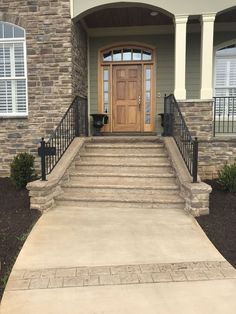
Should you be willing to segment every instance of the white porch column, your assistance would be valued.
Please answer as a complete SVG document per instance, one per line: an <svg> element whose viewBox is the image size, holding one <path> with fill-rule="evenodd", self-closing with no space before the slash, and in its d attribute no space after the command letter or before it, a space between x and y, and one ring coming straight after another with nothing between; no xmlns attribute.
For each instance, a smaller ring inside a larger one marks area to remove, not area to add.
<svg viewBox="0 0 236 314"><path fill-rule="evenodd" d="M215 15L216 14L213 13L209 14L203 14L202 16L201 23L202 27L201 44L201 83L200 98L203 99L211 99L213 96L213 47L214 25Z"/></svg>
<svg viewBox="0 0 236 314"><path fill-rule="evenodd" d="M186 25L188 20L188 16L184 15L178 15L174 17L175 27L175 83L174 94L177 100L181 100L186 99L186 84L185 80L186 72Z"/></svg>

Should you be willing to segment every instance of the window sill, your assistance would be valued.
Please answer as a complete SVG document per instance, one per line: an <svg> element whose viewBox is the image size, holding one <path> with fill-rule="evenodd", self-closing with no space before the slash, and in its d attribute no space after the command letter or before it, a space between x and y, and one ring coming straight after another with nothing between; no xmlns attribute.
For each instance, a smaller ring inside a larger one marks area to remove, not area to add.
<svg viewBox="0 0 236 314"><path fill-rule="evenodd" d="M22 115L16 114L0 114L0 120L5 119L28 119L28 114L20 114Z"/></svg>

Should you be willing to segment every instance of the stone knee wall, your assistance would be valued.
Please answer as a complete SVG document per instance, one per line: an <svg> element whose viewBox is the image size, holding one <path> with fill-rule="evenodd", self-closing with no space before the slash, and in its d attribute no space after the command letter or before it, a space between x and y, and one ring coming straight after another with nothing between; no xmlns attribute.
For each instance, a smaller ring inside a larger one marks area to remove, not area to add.
<svg viewBox="0 0 236 314"><path fill-rule="evenodd" d="M9 175L9 165L15 154L26 151L36 155L37 145L41 137L46 137L52 132L71 103L75 94L87 95L87 70L85 67L87 55L85 47L86 43L85 34L79 38L83 31L79 31L80 26L75 26L71 20L70 15L70 0L53 0L49 1L41 0L4 0L0 2L0 20L18 25L24 28L26 32L28 87L28 118L0 118L0 176L4 176ZM83 74L83 78L78 78Z"/></svg>
<svg viewBox="0 0 236 314"><path fill-rule="evenodd" d="M193 100L191 101L179 102L180 109L185 119L187 125L192 136L194 137L198 137L199 140L204 140L212 138L213 122L213 102L211 101L203 101Z"/></svg>
<svg viewBox="0 0 236 314"><path fill-rule="evenodd" d="M230 138L224 137L226 138L213 138L209 140L204 141L204 140L199 143L199 174L202 179L213 179L218 177L218 171L222 169L223 165L226 163L233 164L236 160L236 138Z"/></svg>
<svg viewBox="0 0 236 314"><path fill-rule="evenodd" d="M232 164L236 159L236 138L224 137L213 137L213 101L199 101L194 100L192 101L180 102L179 104L180 108L190 132L194 137L198 137L199 141L199 174L202 179L212 179L218 177L218 172L223 166L226 162Z"/></svg>

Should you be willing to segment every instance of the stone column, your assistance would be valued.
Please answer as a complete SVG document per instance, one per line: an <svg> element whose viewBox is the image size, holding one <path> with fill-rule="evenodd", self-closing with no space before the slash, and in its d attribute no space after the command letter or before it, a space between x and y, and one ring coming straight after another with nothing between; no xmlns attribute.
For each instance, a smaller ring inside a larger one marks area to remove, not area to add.
<svg viewBox="0 0 236 314"><path fill-rule="evenodd" d="M204 100L205 99L211 99L213 96L213 47L214 25L215 15L216 14L213 13L209 14L203 14L201 20L202 29L201 44L201 83L200 98Z"/></svg>
<svg viewBox="0 0 236 314"><path fill-rule="evenodd" d="M188 17L187 15L178 15L174 17L175 27L175 85L174 94L177 100L182 100L186 99L186 84L185 80L186 72L186 29Z"/></svg>

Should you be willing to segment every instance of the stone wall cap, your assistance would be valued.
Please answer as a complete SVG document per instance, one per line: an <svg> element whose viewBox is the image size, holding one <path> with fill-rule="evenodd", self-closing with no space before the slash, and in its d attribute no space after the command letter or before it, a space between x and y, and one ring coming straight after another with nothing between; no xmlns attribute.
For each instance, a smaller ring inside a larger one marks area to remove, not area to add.
<svg viewBox="0 0 236 314"><path fill-rule="evenodd" d="M188 99L184 100L178 100L179 103L201 103L212 102L215 100L211 99L203 99L205 100L199 99Z"/></svg>

